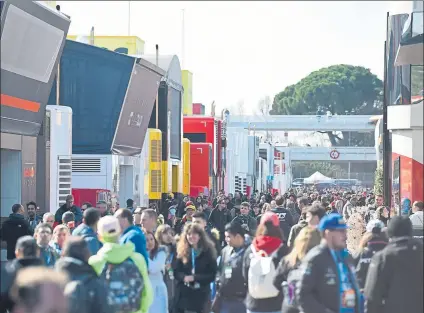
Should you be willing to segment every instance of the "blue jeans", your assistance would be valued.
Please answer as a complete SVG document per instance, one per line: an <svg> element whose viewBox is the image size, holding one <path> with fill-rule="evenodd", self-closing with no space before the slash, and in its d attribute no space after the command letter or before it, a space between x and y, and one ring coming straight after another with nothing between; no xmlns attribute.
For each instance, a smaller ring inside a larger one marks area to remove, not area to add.
<svg viewBox="0 0 424 313"><path fill-rule="evenodd" d="M232 300L227 300L223 299L222 301L220 313L244 313L246 312L246 308L244 303L242 301Z"/></svg>

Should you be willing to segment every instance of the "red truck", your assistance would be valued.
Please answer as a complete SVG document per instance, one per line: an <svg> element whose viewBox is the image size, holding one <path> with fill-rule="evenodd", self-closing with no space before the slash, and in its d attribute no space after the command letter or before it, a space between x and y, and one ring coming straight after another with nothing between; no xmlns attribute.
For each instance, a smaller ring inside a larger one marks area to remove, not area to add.
<svg viewBox="0 0 424 313"><path fill-rule="evenodd" d="M212 181L212 145L209 143L190 143L190 174L191 178L190 183L190 197L197 197L200 192L204 192L205 187L208 191L211 189Z"/></svg>

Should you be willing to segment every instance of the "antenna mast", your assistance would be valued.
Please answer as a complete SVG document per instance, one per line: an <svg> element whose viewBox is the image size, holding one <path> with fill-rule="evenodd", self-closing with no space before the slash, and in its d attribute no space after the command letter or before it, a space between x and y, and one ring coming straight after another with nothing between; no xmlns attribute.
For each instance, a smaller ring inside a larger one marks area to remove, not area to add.
<svg viewBox="0 0 424 313"><path fill-rule="evenodd" d="M128 1L128 36L130 36L131 24L131 1Z"/></svg>

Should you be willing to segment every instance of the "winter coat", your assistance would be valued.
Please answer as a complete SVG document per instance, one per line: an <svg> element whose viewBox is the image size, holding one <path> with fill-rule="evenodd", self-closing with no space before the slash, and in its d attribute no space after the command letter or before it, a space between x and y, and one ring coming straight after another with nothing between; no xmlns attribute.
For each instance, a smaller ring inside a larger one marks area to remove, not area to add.
<svg viewBox="0 0 424 313"><path fill-rule="evenodd" d="M281 207L276 208L270 211L274 213L278 216L280 223L280 228L282 229L284 236L284 241L287 242L290 233L291 227L295 225L297 223L294 223L293 218L290 212L290 211L285 208Z"/></svg>
<svg viewBox="0 0 424 313"><path fill-rule="evenodd" d="M411 237L400 237L392 239L384 249L378 252L372 257L367 276L364 292L366 300L366 312L369 313L420 313L424 312L423 299L423 245L421 241Z"/></svg>
<svg viewBox="0 0 424 313"><path fill-rule="evenodd" d="M210 298L210 285L215 279L217 271L217 263L211 251L202 251L196 256L195 263L194 283L187 285L184 282L184 277L192 275L192 263L191 254L186 264L181 259L177 259L174 271L174 275L177 282L178 298L176 304L176 308L180 310L199 312L203 312L203 311L209 302ZM196 282L199 284L199 288L194 288Z"/></svg>
<svg viewBox="0 0 424 313"><path fill-rule="evenodd" d="M28 235L32 236L33 234L30 226L28 222L22 214L12 213L7 220L3 223L2 228L0 232L1 240L6 242L7 246L7 259L12 261L15 257L15 249L17 240L21 237Z"/></svg>
<svg viewBox="0 0 424 313"><path fill-rule="evenodd" d="M66 204L64 204L56 211L55 216L55 223L62 224L62 217L64 213L69 211L73 213L75 218L75 224L78 225L82 222L83 216L82 212L80 208L74 205L69 209L67 208Z"/></svg>
<svg viewBox="0 0 424 313"><path fill-rule="evenodd" d="M102 244L98 238L97 234L92 228L87 225L83 223L76 227L72 233L73 236L79 236L83 237L84 241L87 243L89 251L90 251L91 255L95 255L102 246Z"/></svg>
<svg viewBox="0 0 424 313"><path fill-rule="evenodd" d="M209 217L209 221L214 228L218 229L222 238L224 238L225 226L227 224L231 222L231 216L230 212L226 209L225 208L221 210L217 207L213 209Z"/></svg>
<svg viewBox="0 0 424 313"><path fill-rule="evenodd" d="M249 215L241 215L241 214L237 216L232 220L232 223L238 223L241 225L246 225L250 236L254 236L256 232L257 227L257 223L256 218L253 217Z"/></svg>
<svg viewBox="0 0 424 313"><path fill-rule="evenodd" d="M297 286L297 293L300 311L304 313L320 313L339 312L341 304L340 293L340 275L338 267L327 245L323 244L311 249L301 263L302 274ZM351 281L356 293L357 306L360 307L360 294L354 274L353 261L349 254L345 250L343 258L343 261L349 270Z"/></svg>
<svg viewBox="0 0 424 313"><path fill-rule="evenodd" d="M141 296L141 303L140 310L132 313L146 313L153 301L153 291L148 274L148 269L144 257L135 251L134 243L128 242L124 244L112 243L104 243L103 247L98 252L95 256L91 256L88 263L91 265L98 275L100 275L105 267L106 263L119 264L129 258L132 260L139 270L144 282L144 285Z"/></svg>
<svg viewBox="0 0 424 313"><path fill-rule="evenodd" d="M63 257L56 262L55 267L56 270L63 271L67 273L70 279L69 278L68 286L75 281L79 281L83 282L81 285L82 290L78 292L84 295L85 301L81 298L76 300L72 299L69 304L69 313L95 313L99 312L106 313L112 313L109 308L105 300L106 294L105 282L100 278L89 264L77 259L70 257Z"/></svg>
<svg viewBox="0 0 424 313"><path fill-rule="evenodd" d="M294 242L296 238L302 229L308 225L308 224L305 220L301 219L298 223L291 228L290 233L288 239L288 245L291 249L294 245Z"/></svg>
<svg viewBox="0 0 424 313"><path fill-rule="evenodd" d="M361 251L360 251L355 260L356 266L356 275L359 287L362 289L364 288L367 275L369 266L370 265L372 256L377 252L385 248L387 244L387 240L384 238L379 238L377 237L368 242L367 246Z"/></svg>
<svg viewBox="0 0 424 313"><path fill-rule="evenodd" d="M128 242L132 242L134 244L135 248L135 252L140 253L145 259L147 266L149 262L149 258L146 247L146 239L144 233L139 227L135 226L130 226L123 232L120 238L120 244L124 244Z"/></svg>

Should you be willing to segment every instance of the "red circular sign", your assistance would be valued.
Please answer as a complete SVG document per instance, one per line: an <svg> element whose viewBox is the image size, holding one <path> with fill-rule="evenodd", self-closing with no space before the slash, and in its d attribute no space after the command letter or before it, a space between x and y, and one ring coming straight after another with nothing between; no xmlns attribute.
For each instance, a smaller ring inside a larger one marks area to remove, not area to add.
<svg viewBox="0 0 424 313"><path fill-rule="evenodd" d="M332 150L330 153L330 157L333 159L338 159L340 155L340 153L336 150Z"/></svg>

